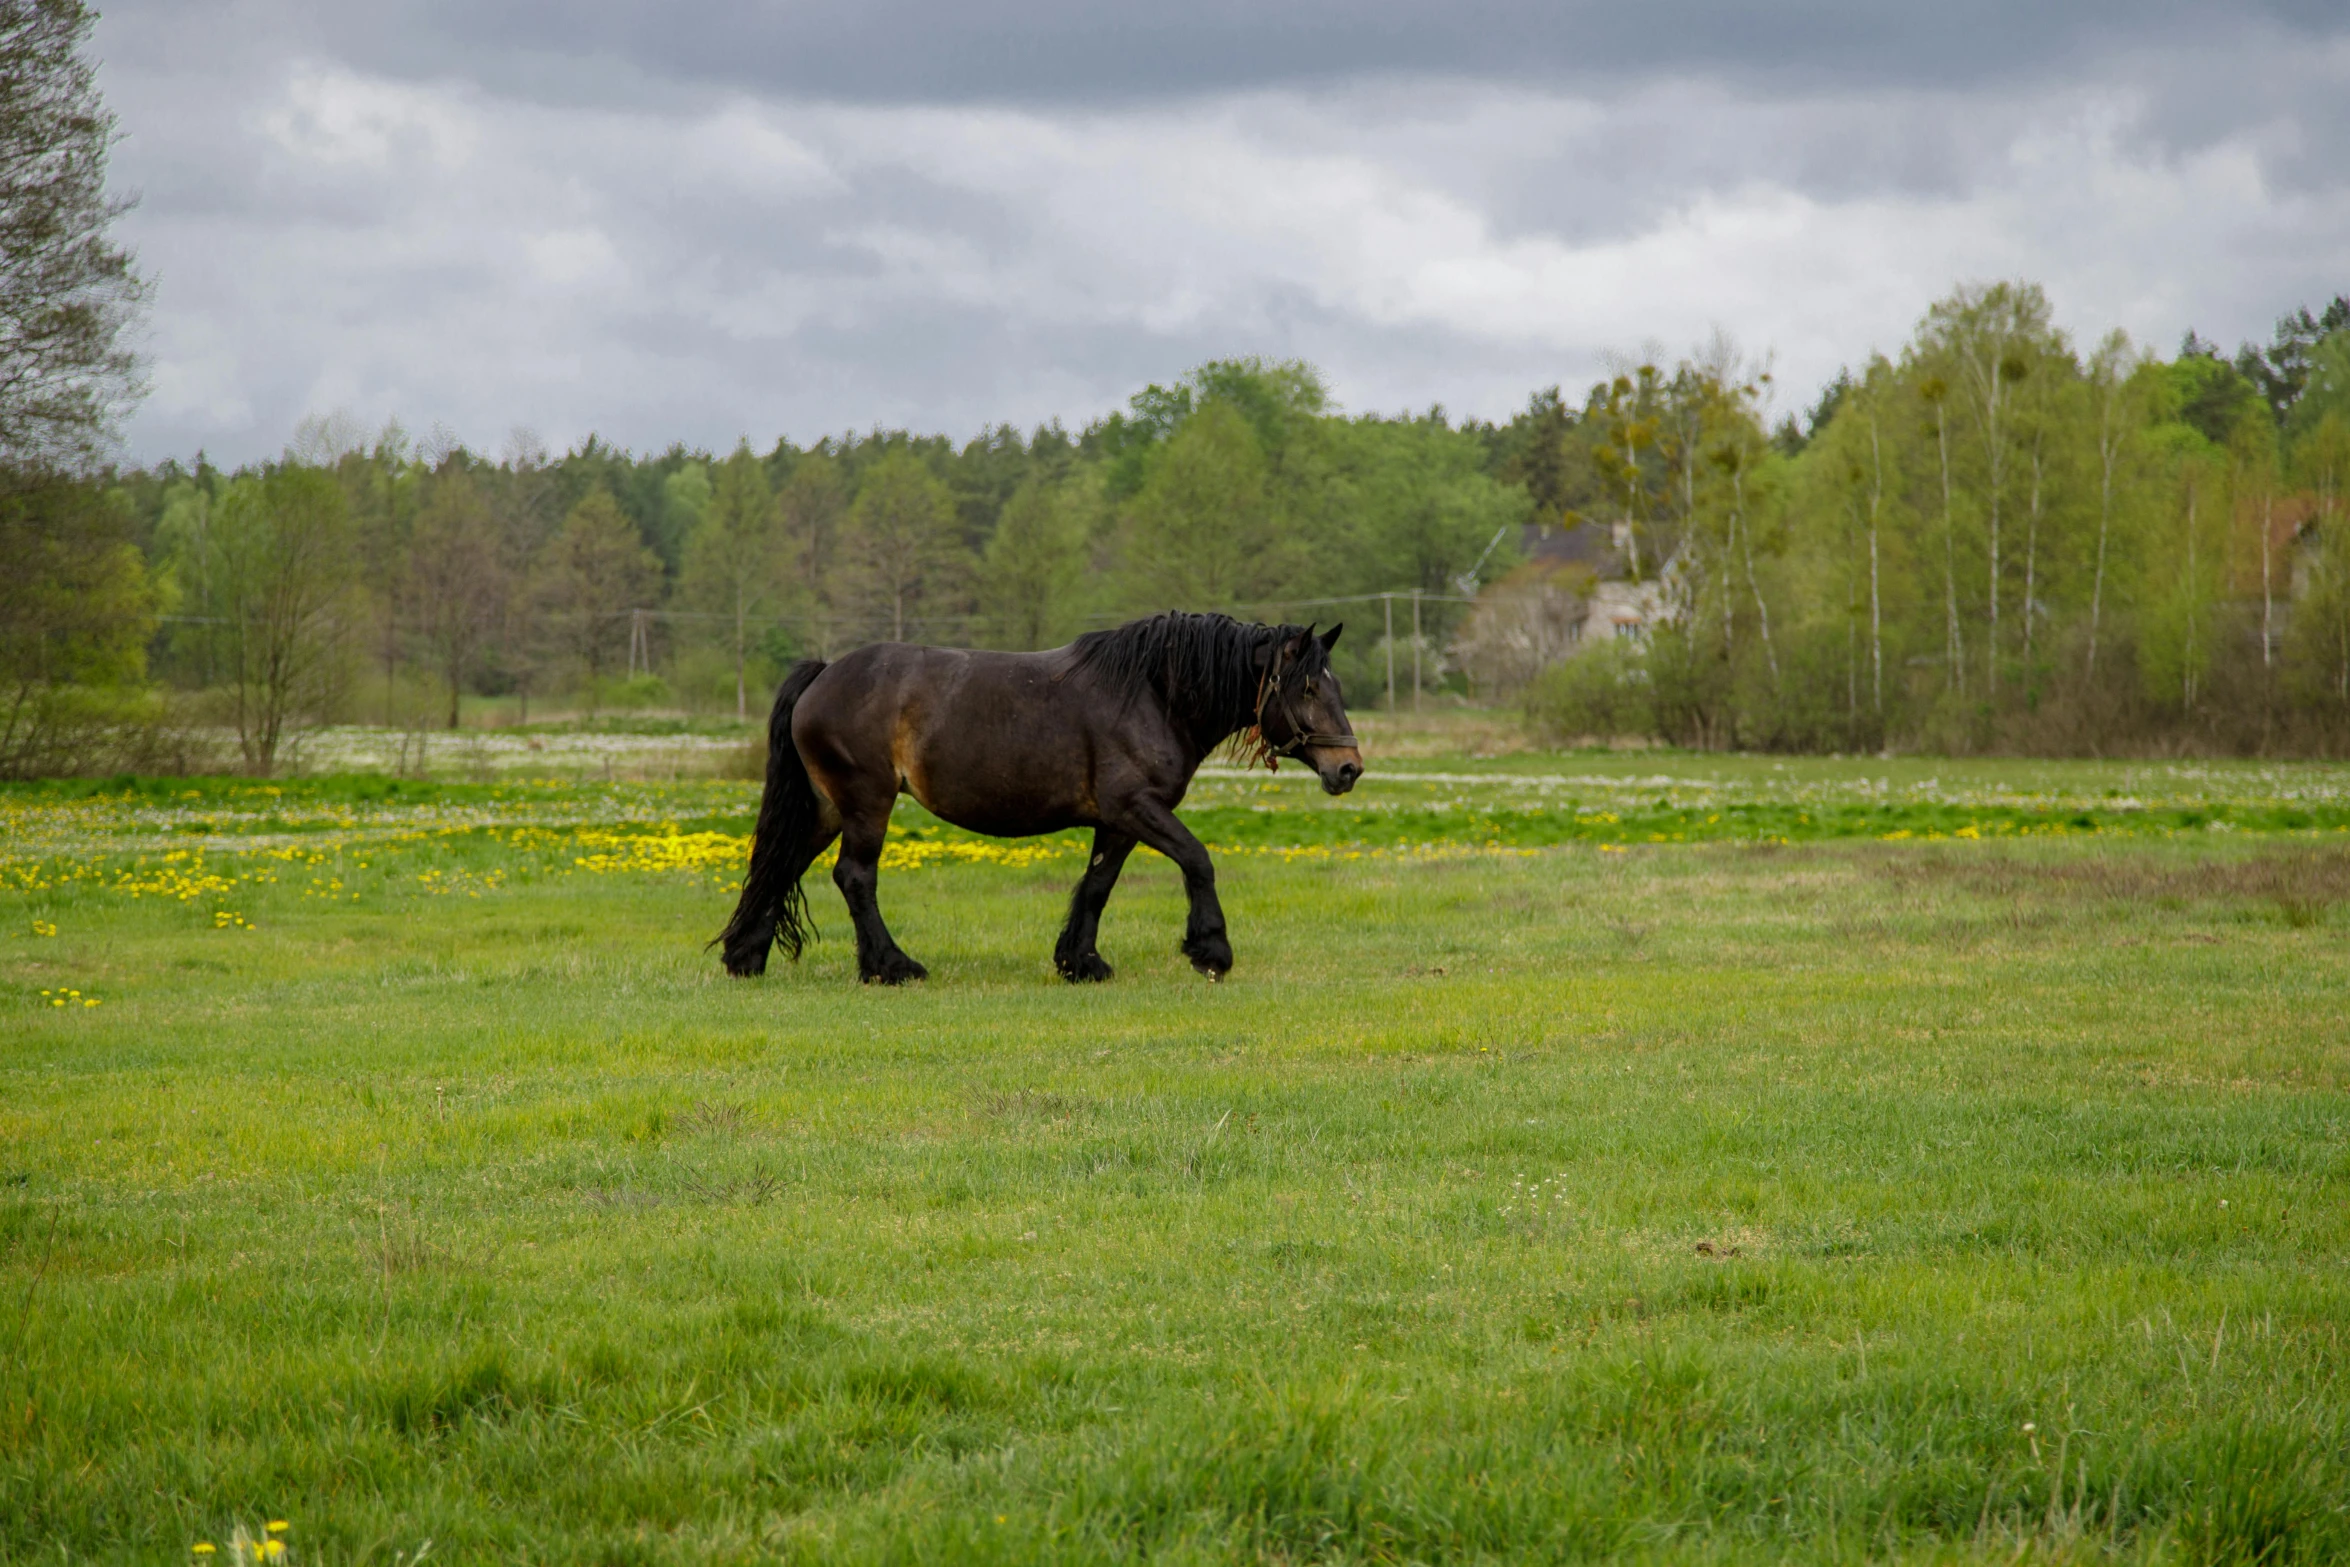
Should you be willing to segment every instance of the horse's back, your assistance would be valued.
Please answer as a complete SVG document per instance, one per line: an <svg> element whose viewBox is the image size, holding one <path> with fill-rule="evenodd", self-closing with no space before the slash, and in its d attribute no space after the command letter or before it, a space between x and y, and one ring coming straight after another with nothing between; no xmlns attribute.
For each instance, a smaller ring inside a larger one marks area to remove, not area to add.
<svg viewBox="0 0 2350 1567"><path fill-rule="evenodd" d="M1101 708L1082 680L1069 680L1074 664L1067 648L1040 653L1012 653L881 643L859 648L831 664L803 696L794 716L793 739L819 786L845 809L850 795L909 792L935 815L969 829L1001 836L1022 836L1090 822L1094 815L1094 741Z"/></svg>

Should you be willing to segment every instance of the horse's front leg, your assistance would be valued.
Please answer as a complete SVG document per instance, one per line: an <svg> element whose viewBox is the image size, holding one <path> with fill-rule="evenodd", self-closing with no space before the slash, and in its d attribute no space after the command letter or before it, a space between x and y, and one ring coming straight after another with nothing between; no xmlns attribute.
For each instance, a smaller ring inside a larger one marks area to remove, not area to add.
<svg viewBox="0 0 2350 1567"><path fill-rule="evenodd" d="M860 980L890 985L928 978L926 967L901 951L882 918L877 898L878 863L889 820L885 812L877 822L869 819L844 821L833 878L848 906L855 932Z"/></svg>
<svg viewBox="0 0 2350 1567"><path fill-rule="evenodd" d="M1107 981L1114 973L1097 951L1099 921L1107 900L1137 839L1130 833L1107 827L1096 828L1088 868L1075 889L1067 921L1056 944L1054 959L1057 971L1071 983Z"/></svg>
<svg viewBox="0 0 2350 1567"><path fill-rule="evenodd" d="M1212 981L1220 980L1234 965L1225 919L1216 891L1214 866L1204 846L1169 808L1152 803L1137 805L1128 824L1140 841L1174 861L1184 876L1190 914L1180 949L1197 970Z"/></svg>

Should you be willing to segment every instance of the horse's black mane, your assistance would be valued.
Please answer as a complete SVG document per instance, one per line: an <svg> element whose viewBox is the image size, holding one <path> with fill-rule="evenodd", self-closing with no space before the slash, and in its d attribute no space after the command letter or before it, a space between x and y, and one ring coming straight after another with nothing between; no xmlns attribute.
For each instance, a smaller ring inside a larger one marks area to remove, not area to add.
<svg viewBox="0 0 2350 1567"><path fill-rule="evenodd" d="M1244 623L1222 614L1170 611L1105 630L1086 633L1074 641L1075 662L1129 702L1147 693L1157 696L1172 716L1206 746L1253 724L1263 667L1259 654L1307 628ZM1320 644L1308 638L1308 659L1320 659Z"/></svg>

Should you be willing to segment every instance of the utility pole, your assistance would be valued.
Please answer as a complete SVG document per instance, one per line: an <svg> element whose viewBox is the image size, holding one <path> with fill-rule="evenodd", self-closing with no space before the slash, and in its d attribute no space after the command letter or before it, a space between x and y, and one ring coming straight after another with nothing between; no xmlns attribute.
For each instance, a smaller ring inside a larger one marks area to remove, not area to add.
<svg viewBox="0 0 2350 1567"><path fill-rule="evenodd" d="M1417 586L1412 590L1413 634L1414 643L1413 661L1414 713L1419 713L1421 704L1422 670L1421 589Z"/></svg>
<svg viewBox="0 0 2350 1567"><path fill-rule="evenodd" d="M631 637L629 674L631 679L640 672L651 674L646 620L647 612L640 608L631 611Z"/></svg>
<svg viewBox="0 0 2350 1567"><path fill-rule="evenodd" d="M1395 665L1393 641L1393 592L1381 594L1385 625L1386 707L1391 714L1396 710L1395 689Z"/></svg>

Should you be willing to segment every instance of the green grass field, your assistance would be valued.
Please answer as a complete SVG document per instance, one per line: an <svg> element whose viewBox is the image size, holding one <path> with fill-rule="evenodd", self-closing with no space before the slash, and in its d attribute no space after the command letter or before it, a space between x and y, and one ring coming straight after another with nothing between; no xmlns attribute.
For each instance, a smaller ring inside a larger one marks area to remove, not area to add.
<svg viewBox="0 0 2350 1567"><path fill-rule="evenodd" d="M1112 985L1062 986L1048 959L1082 840L987 846L903 810L881 897L927 986L860 990L836 895L811 884L824 942L760 982L727 982L701 944L723 921L756 793L746 784L124 781L0 790L0 1560L228 1562L241 1532L303 1562L1803 1560L2313 1562L2350 1558L2350 1030L2350 768L1766 760L1642 754L1402 761L1331 803L1296 773L1205 778L1188 817L1219 854L1239 967L1212 988L1174 952L1183 914L1172 867L1139 854L1104 923Z"/></svg>

